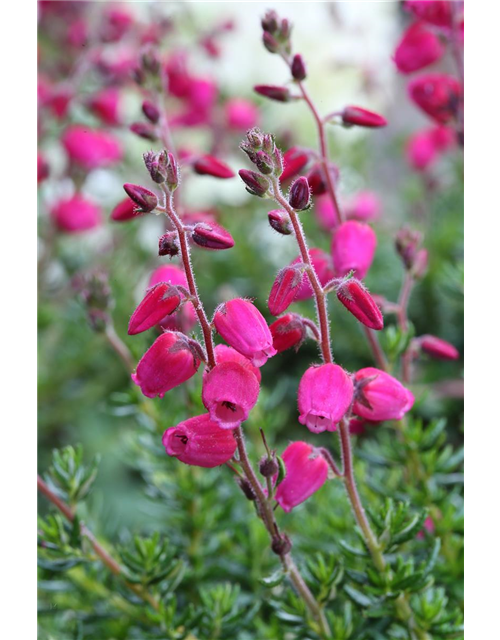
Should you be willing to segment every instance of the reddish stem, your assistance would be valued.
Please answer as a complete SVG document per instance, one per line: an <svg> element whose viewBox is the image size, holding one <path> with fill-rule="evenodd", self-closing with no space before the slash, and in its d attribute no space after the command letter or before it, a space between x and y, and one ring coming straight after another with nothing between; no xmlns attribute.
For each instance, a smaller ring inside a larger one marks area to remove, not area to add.
<svg viewBox="0 0 500 640"><path fill-rule="evenodd" d="M398 303L399 307L398 314L398 320L401 331L407 333L409 328L407 310L414 282L413 277L409 271L406 271ZM411 367L412 355L411 350L409 347L404 353L401 360L402 372L402 379L403 383L408 384L411 380Z"/></svg>

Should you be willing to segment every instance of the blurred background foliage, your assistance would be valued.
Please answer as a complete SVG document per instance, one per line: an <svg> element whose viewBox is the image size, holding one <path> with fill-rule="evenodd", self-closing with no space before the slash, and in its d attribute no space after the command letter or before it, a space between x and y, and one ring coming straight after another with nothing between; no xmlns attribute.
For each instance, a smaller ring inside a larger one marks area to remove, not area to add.
<svg viewBox="0 0 500 640"><path fill-rule="evenodd" d="M104 227L73 237L54 233L47 213L55 199L69 187L59 140L64 125L47 117L40 146L51 162L51 175L39 191L39 224L42 259L39 275L39 473L50 468L53 449L82 443L86 465L99 454L99 470L91 491L79 508L79 516L98 537L113 542L131 576L139 563L128 563L134 535L160 536L166 547L152 565L167 572L158 579L167 605L159 618L144 607L73 539L61 522L51 522L46 501L39 502L46 538L76 563L63 571L55 567L49 548L41 572L40 634L42 638L318 638L300 623L304 618L282 584L270 588L260 581L278 568L263 527L239 492L227 468L207 470L185 466L165 455L160 436L166 428L201 411L201 373L160 400L145 400L104 337L90 328L85 309L72 284L78 273L97 266L108 272L114 303L112 315L116 330L137 361L153 340L150 332L129 338L126 326L153 269L169 261L156 256L157 238L162 232L163 220L146 216L120 225L109 221L110 210L122 198L121 185L127 181L151 188L140 155L155 145L118 129L126 150L126 160L115 169L100 169L81 177L84 191L100 202L107 217ZM391 124L375 133L333 128L330 138L332 158L341 169L341 198L363 189L375 190L382 202L382 217L375 225L378 238L377 256L366 280L371 291L397 301L404 271L393 246L395 232L405 223L423 232L430 258L429 271L415 288L408 312L417 336L428 332L453 343L463 355L463 161L458 151L440 161L432 174L433 186L409 169L402 156L405 139L425 121L405 96L405 81L394 70L390 55L408 17L395 3L282 3L276 8L294 24L294 47L306 57L310 90L323 112L358 103L383 113ZM355 439L356 474L363 499L375 509L383 509L388 496L431 511L441 547L435 570L435 586L416 597L431 620L425 598L453 611L462 609L462 542L460 456L455 456L462 440L461 363L425 359L417 363L413 388L417 398L406 440L399 442L391 425L374 426ZM129 3L123 8L145 24L167 16L173 26L161 43L160 51L189 50L191 67L219 82L221 103L230 96L246 96L259 105L261 128L275 132L279 146L317 146L316 135L309 113L301 103L279 105L251 95L255 83L283 83L287 69L261 47L259 18L267 6L259 3ZM221 300L249 295L270 322L266 300L277 270L298 255L292 239L275 234L267 224L268 202L247 195L238 178L224 181L187 174L181 187L181 199L191 210L216 208L218 218L234 237L235 248L222 252L192 251L201 296L210 314ZM330 566L323 584L309 567L310 582L327 592L337 623L335 638L407 638L407 630L366 614L367 604L345 594L357 564L340 545L341 540L360 546L341 482L333 480L292 513L278 516L293 540L295 556L301 565L321 552L323 561L343 564L343 576ZM245 427L254 461L264 453L258 430L262 427L273 447L282 450L290 440L303 439L339 451L335 434L311 435L297 422L296 395L299 376L318 356L315 344L308 340L296 354L292 349L271 359L263 369L261 397ZM373 364L359 323L331 298L330 315L335 360L350 371ZM62 53L42 10L39 35L40 73L52 73ZM199 44L200 35L223 20L234 20L234 29L221 38L221 57L212 60ZM330 234L320 229L313 210L301 215L310 244L329 252ZM210 131L174 129L176 143L209 151ZM248 166L238 147L240 135L224 135L222 155L234 170ZM411 553L420 561L431 552L433 536L428 532L412 541ZM127 123L139 118L140 99L132 86L125 88ZM91 95L100 83L94 72L81 78L78 95ZM67 121L94 124L93 117L76 101ZM435 442L421 442L436 417L446 420ZM461 637L448 621L434 637ZM313 317L313 301L295 304L295 311ZM90 3L92 19L101 19L104 3ZM396 320L387 315L382 345ZM415 453L424 469L408 463ZM448 442L448 456L435 460Z"/></svg>

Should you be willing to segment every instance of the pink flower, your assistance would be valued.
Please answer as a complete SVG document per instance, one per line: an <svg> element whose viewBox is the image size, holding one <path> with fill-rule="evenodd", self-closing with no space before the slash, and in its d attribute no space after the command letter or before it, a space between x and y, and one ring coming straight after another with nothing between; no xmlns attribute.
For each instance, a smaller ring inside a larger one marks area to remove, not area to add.
<svg viewBox="0 0 500 640"><path fill-rule="evenodd" d="M104 125L114 126L119 125L121 121L120 114L120 93L115 87L108 87L95 94L89 101L89 109L101 120Z"/></svg>
<svg viewBox="0 0 500 640"><path fill-rule="evenodd" d="M432 335L427 334L418 338L417 341L422 351L434 358L446 360L455 360L459 358L459 352L453 345L444 340Z"/></svg>
<svg viewBox="0 0 500 640"><path fill-rule="evenodd" d="M376 113L357 106L346 106L341 115L343 124L347 126L352 126L354 125L369 128L377 128L386 126L387 122L384 117Z"/></svg>
<svg viewBox="0 0 500 640"><path fill-rule="evenodd" d="M328 195L322 195L317 198L315 202L314 212L318 222L325 230L332 230L336 227L338 218L336 214L336 210L331 199Z"/></svg>
<svg viewBox="0 0 500 640"><path fill-rule="evenodd" d="M181 294L176 288L167 283L162 282L149 289L144 298L133 313L129 322L128 331L128 335L135 335L151 328L161 321L164 317L173 313L179 307L181 300Z"/></svg>
<svg viewBox="0 0 500 640"><path fill-rule="evenodd" d="M159 323L161 328L188 333L192 328L196 322L197 318L193 304L190 301L182 305L181 309L170 315L164 317ZM188 290L188 284L185 273L182 269L175 265L163 265L155 270L151 276L147 287L150 288L161 282L168 283L172 285L180 285Z"/></svg>
<svg viewBox="0 0 500 640"><path fill-rule="evenodd" d="M121 201L116 205L112 211L111 215L111 219L116 222L122 222L127 221L140 216L141 214L136 211L137 206L128 196L125 199Z"/></svg>
<svg viewBox="0 0 500 640"><path fill-rule="evenodd" d="M377 239L375 233L371 227L366 224L356 221L348 221L340 225L334 233L332 240L332 253L334 269L337 276L342 277L346 275L354 269L356 278L362 280L366 275L372 263L377 243Z"/></svg>
<svg viewBox="0 0 500 640"><path fill-rule="evenodd" d="M271 289L268 301L269 310L272 315L277 316L287 309L293 301L301 288L303 273L303 269L298 265L284 267L279 271Z"/></svg>
<svg viewBox="0 0 500 640"><path fill-rule="evenodd" d="M101 208L78 193L70 198L59 201L51 210L51 216L59 230L69 233L76 233L88 230L101 225Z"/></svg>
<svg viewBox="0 0 500 640"><path fill-rule="evenodd" d="M436 160L438 156L433 137L429 134L429 130L423 130L412 135L407 142L405 152L407 160L411 167L417 171L424 171L430 167Z"/></svg>
<svg viewBox="0 0 500 640"><path fill-rule="evenodd" d="M248 100L238 98L234 98L227 101L225 105L225 115L227 124L230 129L237 131L245 131L257 125L259 118L259 112L257 106Z"/></svg>
<svg viewBox="0 0 500 640"><path fill-rule="evenodd" d="M259 382L249 368L234 361L228 361L218 364L203 377L202 399L204 406L208 409L211 419L224 429L234 429L247 419L251 409L253 408L257 401L260 389Z"/></svg>
<svg viewBox="0 0 500 640"><path fill-rule="evenodd" d="M103 131L88 128L82 125L72 125L66 129L62 137L62 141L70 160L88 170L96 168L115 164L121 160L123 155L121 146L117 139L110 134Z"/></svg>
<svg viewBox="0 0 500 640"><path fill-rule="evenodd" d="M377 194L371 191L365 190L366 191L361 191L354 195L350 201L345 205L344 210L347 218L364 222L375 220L379 218L381 210L381 202Z"/></svg>
<svg viewBox="0 0 500 640"><path fill-rule="evenodd" d="M285 464L286 470L286 476L278 486L275 496L276 500L285 512L289 512L295 507L302 503L323 486L328 477L328 464L321 454L319 450L304 442L298 441L292 443L286 448L281 456ZM274 482L278 481L276 475Z"/></svg>
<svg viewBox="0 0 500 640"><path fill-rule="evenodd" d="M408 86L408 92L411 99L428 115L438 123L445 124L455 118L462 92L460 84L457 79L452 76L444 74L429 74L420 76L411 81Z"/></svg>
<svg viewBox="0 0 500 640"><path fill-rule="evenodd" d="M309 257L319 279L320 283L324 286L327 282L333 278L333 271L330 257L323 250L316 248L309 249ZM306 273L302 277L302 286L295 297L295 301L300 301L312 298L313 294L309 279ZM292 262L290 266L302 264L302 258L299 256Z"/></svg>
<svg viewBox="0 0 500 640"><path fill-rule="evenodd" d="M211 421L209 414L204 414L184 421L175 426L168 429L163 433L162 442L168 455L176 458L185 464L207 468L212 468L229 461L234 455L237 445L236 441L231 431L222 429L215 423Z"/></svg>
<svg viewBox="0 0 500 640"><path fill-rule="evenodd" d="M194 340L190 340L182 333L168 331L159 336L143 356L137 366L136 371L131 377L134 383L141 387L142 394L151 398L158 397L163 398L166 392L191 378L198 370L200 363L200 347Z"/></svg>
<svg viewBox="0 0 500 640"><path fill-rule="evenodd" d="M372 367L359 370L355 375L355 381L356 391L353 412L360 417L373 421L394 420L400 420L412 407L414 403L414 395L396 379L383 371Z"/></svg>
<svg viewBox="0 0 500 640"><path fill-rule="evenodd" d="M215 354L216 362L219 364L226 362L236 362L249 370L256 378L259 385L261 381L261 374L260 369L252 364L250 360L229 346L222 344L220 344L215 347Z"/></svg>
<svg viewBox="0 0 500 640"><path fill-rule="evenodd" d="M304 374L299 384L298 394L299 422L307 427L312 433L320 433L324 431L334 431L338 423L343 417L351 405L353 398L353 383L350 377L340 366L330 363L317 366L311 366Z"/></svg>
<svg viewBox="0 0 500 640"><path fill-rule="evenodd" d="M214 323L217 331L229 345L248 358L255 366L260 367L271 357L276 354L273 344L272 337L265 319L251 301L237 297L219 306L214 314Z"/></svg>
<svg viewBox="0 0 500 640"><path fill-rule="evenodd" d="M306 328L302 320L301 316L293 313L289 313L281 317L270 325L270 329L273 339L273 346L276 350L279 353L293 347L297 350L306 337Z"/></svg>
<svg viewBox="0 0 500 640"><path fill-rule="evenodd" d="M383 329L384 323L382 314L379 308L362 283L353 278L345 281L337 288L337 296L340 301L361 323L370 328L375 330L379 330Z"/></svg>
<svg viewBox="0 0 500 640"><path fill-rule="evenodd" d="M423 539L425 536L425 532L427 532L431 534L431 535L434 534L435 529L435 525L433 520L430 516L425 519L422 530L418 532L416 538L419 539Z"/></svg>
<svg viewBox="0 0 500 640"><path fill-rule="evenodd" d="M405 8L410 11L418 18L436 26L443 27L451 27L452 21L451 3L447 0L405 0L404 5Z"/></svg>
<svg viewBox="0 0 500 640"><path fill-rule="evenodd" d="M436 35L431 31L427 29L423 23L417 22L410 26L404 34L396 49L394 59L398 70L403 73L408 74L428 66L440 59L444 53L444 49Z"/></svg>
<svg viewBox="0 0 500 640"><path fill-rule="evenodd" d="M233 178L235 175L228 165L214 157L209 155L205 155L197 158L193 163L193 170L200 175L208 175L223 179Z"/></svg>

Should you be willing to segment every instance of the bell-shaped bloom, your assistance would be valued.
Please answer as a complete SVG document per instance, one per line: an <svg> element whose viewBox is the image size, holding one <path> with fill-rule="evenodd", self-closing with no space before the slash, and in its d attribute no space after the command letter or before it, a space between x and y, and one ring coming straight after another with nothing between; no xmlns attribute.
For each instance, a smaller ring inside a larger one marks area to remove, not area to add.
<svg viewBox="0 0 500 640"><path fill-rule="evenodd" d="M195 341L188 338L183 334L178 332L165 332L157 338L153 344L143 356L137 365L136 372L131 376L134 383L140 387L143 394L149 398L162 397L171 389L181 384L193 376L198 370L201 359L200 347Z"/></svg>
<svg viewBox="0 0 500 640"><path fill-rule="evenodd" d="M251 301L240 298L236 298L220 305L217 309L214 316L214 324L217 331L229 345L248 358L257 367L264 365L268 358L276 354L269 328L264 318Z"/></svg>
<svg viewBox="0 0 500 640"><path fill-rule="evenodd" d="M230 233L220 225L214 222L199 222L193 226L191 235L192 241L199 246L207 249L218 250L223 250L231 248L234 246L234 241Z"/></svg>
<svg viewBox="0 0 500 640"><path fill-rule="evenodd" d="M432 335L427 334L418 338L417 341L422 351L434 358L446 360L455 360L459 358L459 352L453 345L444 340Z"/></svg>
<svg viewBox="0 0 500 640"><path fill-rule="evenodd" d="M257 106L248 100L240 98L232 98L225 103L225 115L227 124L229 128L235 131L245 131L257 125L259 118L259 112Z"/></svg>
<svg viewBox="0 0 500 640"><path fill-rule="evenodd" d="M423 23L417 22L410 26L404 34L395 51L394 60L399 71L406 74L419 70L432 64L441 58L444 53L444 48L435 34L425 27Z"/></svg>
<svg viewBox="0 0 500 640"><path fill-rule="evenodd" d="M170 428L165 431L162 438L162 442L168 455L176 458L185 464L207 468L212 468L228 462L233 456L236 450L237 444L232 432L221 428L211 420L209 414L205 414L188 419L175 426Z"/></svg>
<svg viewBox="0 0 500 640"><path fill-rule="evenodd" d="M411 99L428 115L437 122L441 124L445 124L454 119L456 115L462 92L460 84L458 80L452 76L444 74L429 74L419 76L412 80L408 86L408 92Z"/></svg>
<svg viewBox="0 0 500 640"><path fill-rule="evenodd" d="M251 410L257 402L260 389L259 383L253 373L246 367L236 362L227 361L218 364L204 376L203 382L202 397L203 404L209 411L211 419L224 429L234 429L247 419Z"/></svg>
<svg viewBox="0 0 500 640"><path fill-rule="evenodd" d="M187 334L192 329L196 322L197 318L193 304L190 302L185 302L179 310L170 315L165 316L159 323L160 327L167 330L180 331ZM188 289L188 284L185 273L181 268L175 265L163 265L155 270L151 276L147 287L150 288L161 282L168 283L172 285L178 285Z"/></svg>
<svg viewBox="0 0 500 640"><path fill-rule="evenodd" d="M332 239L332 254L334 270L337 276L342 277L346 275L354 269L356 278L362 280L366 275L372 263L377 243L376 235L372 228L366 224L356 221L351 220L340 225L336 230Z"/></svg>
<svg viewBox="0 0 500 640"><path fill-rule="evenodd" d="M415 133L408 139L405 150L406 159L411 167L416 171L425 171L435 162L438 156L436 148L433 139L428 130L424 130Z"/></svg>
<svg viewBox="0 0 500 640"><path fill-rule="evenodd" d="M110 134L104 131L92 129L83 125L72 125L66 129L62 137L62 142L65 149L70 160L88 170L115 164L121 160L123 156L122 146L118 140Z"/></svg>
<svg viewBox="0 0 500 640"><path fill-rule="evenodd" d="M298 441L292 443L286 448L281 456L286 468L286 476L278 486L275 496L276 500L285 512L289 512L307 499L323 486L328 477L329 469L327 462L319 450L304 442ZM278 481L276 475L274 482Z"/></svg>
<svg viewBox="0 0 500 640"><path fill-rule="evenodd" d="M200 175L209 175L216 178L227 179L236 176L229 166L220 160L210 155L205 155L197 158L193 163L193 170Z"/></svg>
<svg viewBox="0 0 500 640"><path fill-rule="evenodd" d="M346 126L359 126L369 128L377 128L386 126L387 122L384 117L374 112L368 110L361 107L351 105L344 108L341 115L342 119L342 123Z"/></svg>
<svg viewBox="0 0 500 640"><path fill-rule="evenodd" d="M279 318L269 326L273 339L273 345L277 352L279 353L293 347L297 350L305 339L307 331L301 316L293 313L289 313Z"/></svg>
<svg viewBox="0 0 500 640"><path fill-rule="evenodd" d="M115 126L121 124L120 107L120 93L118 89L114 87L108 87L93 95L88 102L89 108L101 121L104 125Z"/></svg>
<svg viewBox="0 0 500 640"><path fill-rule="evenodd" d="M137 211L137 205L128 196L116 205L112 211L111 215L111 219L116 222L124 222L138 217L142 214Z"/></svg>
<svg viewBox="0 0 500 640"><path fill-rule="evenodd" d="M344 209L345 214L348 219L364 222L372 221L378 219L380 215L382 206L379 196L375 193L371 191L365 190L357 193L345 204Z"/></svg>
<svg viewBox="0 0 500 640"><path fill-rule="evenodd" d="M229 346L222 344L220 344L215 347L215 357L217 364L228 362L235 362L248 369L256 378L260 385L261 380L261 374L260 369L252 364L250 360ZM208 374L208 371L205 371L204 376Z"/></svg>
<svg viewBox="0 0 500 640"><path fill-rule="evenodd" d="M379 330L383 329L384 323L382 313L364 285L356 279L352 278L342 283L337 289L337 296L340 301L361 323L370 328L375 330Z"/></svg>
<svg viewBox="0 0 500 640"><path fill-rule="evenodd" d="M128 330L128 335L135 335L151 328L157 324L166 316L174 312L180 304L181 300L181 295L177 288L167 283L162 282L149 289L146 295L132 315L129 323Z"/></svg>
<svg viewBox="0 0 500 640"><path fill-rule="evenodd" d="M301 288L303 275L303 268L298 265L288 266L279 271L271 289L268 301L269 312L276 317L286 310L294 300L296 296Z"/></svg>
<svg viewBox="0 0 500 640"><path fill-rule="evenodd" d="M372 421L399 420L411 409L414 403L414 395L396 379L383 371L372 367L359 370L355 375L355 381L356 391L353 411L357 416Z"/></svg>
<svg viewBox="0 0 500 640"><path fill-rule="evenodd" d="M318 248L313 248L309 250L309 257L320 282L323 286L334 277L331 260L327 253ZM300 301L312 298L314 294L308 277L305 272L302 277L302 285L295 297L295 301ZM290 266L303 264L301 256L299 256L292 262Z"/></svg>
<svg viewBox="0 0 500 640"><path fill-rule="evenodd" d="M334 431L337 425L347 412L353 400L353 383L350 376L340 366L329 363L317 366L312 366L304 373L299 384L298 394L299 422L307 427L312 433L320 433L324 431Z"/></svg>
<svg viewBox="0 0 500 640"><path fill-rule="evenodd" d="M101 224L101 208L78 193L70 198L59 201L51 210L51 216L55 224L60 231L71 233L77 233L89 230Z"/></svg>
<svg viewBox="0 0 500 640"><path fill-rule="evenodd" d="M283 162L284 168L279 180L283 182L299 173L309 161L309 155L306 151L296 147L292 147L283 154Z"/></svg>
<svg viewBox="0 0 500 640"><path fill-rule="evenodd" d="M451 27L453 18L451 4L450 0L405 0L404 7L411 12L418 18L432 25L440 27Z"/></svg>

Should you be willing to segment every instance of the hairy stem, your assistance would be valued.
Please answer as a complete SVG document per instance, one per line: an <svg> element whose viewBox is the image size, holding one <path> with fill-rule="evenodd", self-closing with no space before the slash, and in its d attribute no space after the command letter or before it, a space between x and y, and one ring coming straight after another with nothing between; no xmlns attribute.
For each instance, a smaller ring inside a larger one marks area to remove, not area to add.
<svg viewBox="0 0 500 640"><path fill-rule="evenodd" d="M398 302L399 307L398 314L398 320L400 328L403 333L407 333L409 328L408 321L408 306L414 283L413 277L409 271L406 271ZM411 366L412 356L411 349L408 348L403 354L401 360L401 374L403 383L408 384L411 380Z"/></svg>
<svg viewBox="0 0 500 640"><path fill-rule="evenodd" d="M82 523L81 526L81 534L88 539L96 554L114 575L123 575L123 570L116 560L100 545L91 531ZM70 507L56 495L52 491L39 475L37 477L37 486L39 491L53 504L54 504L69 522L73 522L75 515ZM136 585L124 580L125 585L137 595L150 604L157 612L160 608L160 604L151 594L144 589Z"/></svg>
<svg viewBox="0 0 500 640"><path fill-rule="evenodd" d="M388 365L387 360L378 340L378 338L375 331L363 325L363 329L370 347L375 360L376 364L378 368L384 371L388 371Z"/></svg>

